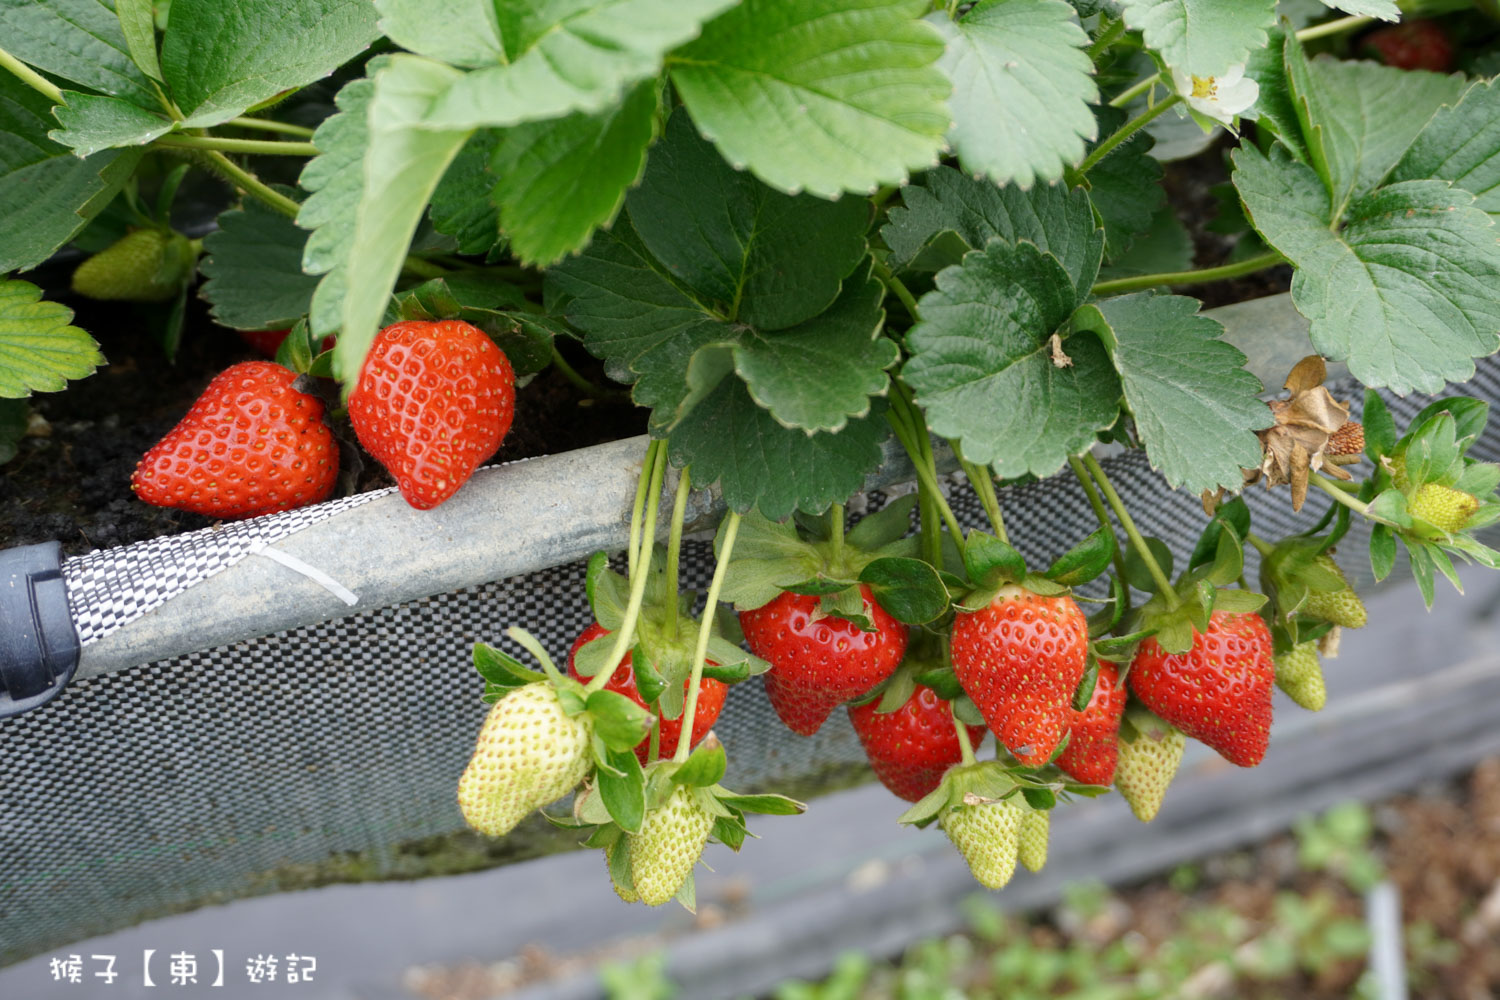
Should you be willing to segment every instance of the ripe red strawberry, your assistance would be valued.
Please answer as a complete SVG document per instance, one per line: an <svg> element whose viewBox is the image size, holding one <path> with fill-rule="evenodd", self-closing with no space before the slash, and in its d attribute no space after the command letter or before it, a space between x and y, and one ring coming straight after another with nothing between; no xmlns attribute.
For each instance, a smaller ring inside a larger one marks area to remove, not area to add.
<svg viewBox="0 0 1500 1000"><path fill-rule="evenodd" d="M1198 739L1238 766L1250 767L1260 763L1267 749L1272 716L1272 691L1275 675L1270 631L1259 614L1216 611L1211 615L1207 632L1195 634L1192 648L1185 654L1169 654L1152 638L1145 639L1134 658L1129 677L1130 688L1151 711L1192 738Z"/></svg>
<svg viewBox="0 0 1500 1000"><path fill-rule="evenodd" d="M696 746L709 732L719 716L727 697L728 685L716 679L705 677L701 681L694 719L692 744ZM627 652L620 666L606 684L604 689L624 695L643 708L649 708L638 691L631 662L631 653ZM659 752L664 757L670 757L676 749L683 723L683 716L674 719L660 718L661 733ZM567 665L568 675L584 681L576 669L575 658L580 648L596 638L610 633L601 624L593 623L578 636L570 650ZM635 752L642 765L646 765L649 752L649 736L637 745Z"/></svg>
<svg viewBox="0 0 1500 1000"><path fill-rule="evenodd" d="M1070 595L1041 596L1015 584L1003 587L988 606L975 612L958 612L954 620L951 645L953 667L960 684L978 706L992 732L1024 766L1035 767L1048 762L1068 728L1071 699L1086 668L1088 645L1087 619Z"/></svg>
<svg viewBox="0 0 1500 1000"><path fill-rule="evenodd" d="M1082 712L1069 709L1071 734L1068 743L1056 761L1058 767L1080 782L1104 786L1113 782L1118 759L1118 733L1128 694L1119 683L1118 670L1112 663L1101 662L1095 687L1089 702Z"/></svg>
<svg viewBox="0 0 1500 1000"><path fill-rule="evenodd" d="M877 627L871 633L844 619L820 614L817 597L784 592L762 607L740 613L740 624L752 652L773 665L763 678L771 704L785 725L801 735L814 735L837 705L860 696L891 675L905 653L909 630L876 603L868 586L860 584L864 612Z"/></svg>
<svg viewBox="0 0 1500 1000"><path fill-rule="evenodd" d="M1454 66L1455 46L1447 31L1434 20L1417 19L1381 28L1371 32L1362 39L1361 47L1367 53L1375 56L1387 65L1406 70L1428 70L1443 73L1450 72Z"/></svg>
<svg viewBox="0 0 1500 1000"><path fill-rule="evenodd" d="M883 714L877 711L879 699L848 709L850 719L876 775L889 790L902 799L915 802L936 789L947 769L961 761L962 755L949 704L930 688L919 684L905 704L894 712ZM977 746L986 732L982 726L967 726L971 746Z"/></svg>
<svg viewBox="0 0 1500 1000"><path fill-rule="evenodd" d="M349 402L348 413L360 443L395 477L400 493L413 508L430 509L449 499L470 477L476 468L495 453L512 422L515 402L514 372L506 356L482 331L460 320L400 322L384 329L374 339Z"/></svg>
<svg viewBox="0 0 1500 1000"><path fill-rule="evenodd" d="M132 488L142 500L155 505L185 510L219 518L245 518L302 507L329 498L336 483L338 461L333 436L323 422L324 406L319 398L294 389L295 373L271 362L244 362L230 367L213 380L179 423L140 460L132 478Z"/></svg>

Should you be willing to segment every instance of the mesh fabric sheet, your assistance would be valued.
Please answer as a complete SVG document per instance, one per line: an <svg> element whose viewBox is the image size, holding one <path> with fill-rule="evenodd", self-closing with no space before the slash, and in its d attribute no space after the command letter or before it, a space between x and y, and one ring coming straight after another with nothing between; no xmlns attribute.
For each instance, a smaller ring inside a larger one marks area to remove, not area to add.
<svg viewBox="0 0 1500 1000"><path fill-rule="evenodd" d="M0 964L177 910L328 877L378 878L424 873L412 843L463 829L453 791L485 711L468 656L474 640L494 640L508 625L523 624L559 654L589 622L581 563L445 594L75 682L52 705L0 725ZM255 537L270 539L359 501L353 498L259 524L122 548L69 560L76 618L94 638L146 605L242 557ZM716 730L730 751L730 786L814 793L856 773L863 754L842 712L812 738L795 737L777 722L758 681L734 687ZM1002 491L1010 531L1029 560L1043 564L1095 527L1091 510L1070 476ZM1169 492L1138 452L1105 463L1144 531L1165 540L1182 560L1204 522L1196 497ZM1298 529L1320 514L1326 498L1314 495L1300 518L1291 515L1284 490L1270 494L1258 487L1247 491L1259 533L1274 538ZM703 590L712 567L707 544L696 543L684 554L686 584ZM569 844L549 830L512 834L514 858ZM1485 362L1467 393L1500 400L1500 363ZM953 489L953 506L966 526L984 523L971 492ZM1359 531L1342 545L1347 570L1368 572ZM1428 400L1391 400L1400 427ZM1480 459L1500 459L1493 436L1474 451Z"/></svg>

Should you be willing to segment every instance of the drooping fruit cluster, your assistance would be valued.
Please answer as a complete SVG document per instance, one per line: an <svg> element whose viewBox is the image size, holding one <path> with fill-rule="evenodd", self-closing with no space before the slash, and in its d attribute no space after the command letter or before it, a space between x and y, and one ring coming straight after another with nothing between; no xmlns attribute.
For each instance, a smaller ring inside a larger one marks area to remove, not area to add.
<svg viewBox="0 0 1500 1000"><path fill-rule="evenodd" d="M138 462L131 486L145 502L220 518L245 518L297 508L329 498L337 479L337 449L331 433L323 422L324 406L319 398L295 388L296 374L270 362L245 362L233 366L214 378L180 422Z"/></svg>

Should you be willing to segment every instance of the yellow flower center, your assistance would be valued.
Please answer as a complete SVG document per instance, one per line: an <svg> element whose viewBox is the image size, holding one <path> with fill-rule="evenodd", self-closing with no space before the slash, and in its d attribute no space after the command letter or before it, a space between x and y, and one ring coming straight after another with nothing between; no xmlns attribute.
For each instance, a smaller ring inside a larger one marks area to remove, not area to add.
<svg viewBox="0 0 1500 1000"><path fill-rule="evenodd" d="M1216 98L1217 83L1216 78L1211 76L1207 78L1192 76L1192 97L1212 99Z"/></svg>

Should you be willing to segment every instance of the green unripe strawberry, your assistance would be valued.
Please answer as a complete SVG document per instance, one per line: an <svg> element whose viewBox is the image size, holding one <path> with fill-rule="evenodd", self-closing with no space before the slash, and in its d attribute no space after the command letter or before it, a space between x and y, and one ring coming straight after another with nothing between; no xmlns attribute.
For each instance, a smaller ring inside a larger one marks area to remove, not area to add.
<svg viewBox="0 0 1500 1000"><path fill-rule="evenodd" d="M1317 557L1315 561L1316 565L1337 575L1344 583L1343 590L1311 591L1301 609L1306 614L1310 617L1347 628L1362 628L1367 622L1367 611L1358 595L1347 583L1347 579L1332 557L1325 554Z"/></svg>
<svg viewBox="0 0 1500 1000"><path fill-rule="evenodd" d="M1006 885L1013 875L1019 855L1021 830L1029 808L1017 795L1005 800L955 806L941 817L940 824L951 841L963 856L976 880L986 888L998 890Z"/></svg>
<svg viewBox="0 0 1500 1000"><path fill-rule="evenodd" d="M1018 845L1018 861L1031 872L1038 872L1043 868L1047 860L1050 830L1050 810L1030 810L1023 819Z"/></svg>
<svg viewBox="0 0 1500 1000"><path fill-rule="evenodd" d="M673 899L686 881L700 857L714 823L713 817L695 798L692 791L685 785L675 785L666 802L646 815L639 833L630 837L628 849L632 881L640 900L651 906L659 906Z"/></svg>
<svg viewBox="0 0 1500 1000"><path fill-rule="evenodd" d="M171 299L177 292L192 263L191 242L181 235L156 229L141 229L130 232L109 247L85 260L75 271L72 278L72 291L89 298L114 301L161 302Z"/></svg>
<svg viewBox="0 0 1500 1000"><path fill-rule="evenodd" d="M1177 771L1185 748L1186 738L1183 733L1161 720L1146 716L1151 721L1143 726L1139 716L1132 715L1137 734L1133 741L1121 737L1119 741L1119 757L1114 783L1138 820L1149 823L1158 812L1166 791Z"/></svg>
<svg viewBox="0 0 1500 1000"><path fill-rule="evenodd" d="M1326 688L1319 660L1316 641L1302 642L1285 654L1275 657L1275 683L1301 707L1313 711L1320 711L1326 703Z"/></svg>
<svg viewBox="0 0 1500 1000"><path fill-rule="evenodd" d="M1428 483L1419 488L1409 502L1408 511L1412 516L1423 520L1449 534L1461 531L1479 506L1479 500L1472 495L1452 488L1434 483Z"/></svg>
<svg viewBox="0 0 1500 1000"><path fill-rule="evenodd" d="M586 716L571 717L564 711L555 689L549 683L537 682L517 687L494 704L479 734L472 757L458 784L458 802L466 820L473 829L490 836L504 836L532 811L554 802L575 788L588 773L591 760L591 726Z"/></svg>

